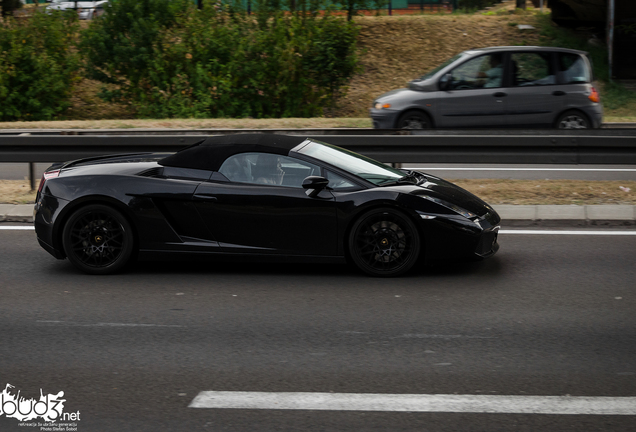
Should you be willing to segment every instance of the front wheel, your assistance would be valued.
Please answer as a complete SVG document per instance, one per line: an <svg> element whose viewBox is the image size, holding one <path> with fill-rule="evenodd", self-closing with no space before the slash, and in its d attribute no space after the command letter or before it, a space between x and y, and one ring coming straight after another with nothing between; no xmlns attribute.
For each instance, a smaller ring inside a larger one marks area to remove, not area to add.
<svg viewBox="0 0 636 432"><path fill-rule="evenodd" d="M559 117L556 122L556 127L559 129L586 129L590 128L590 122L586 115L578 111L571 110L573 111L567 111L560 116Z"/></svg>
<svg viewBox="0 0 636 432"><path fill-rule="evenodd" d="M111 207L104 205L90 205L79 209L72 214L66 224L63 231L63 244L64 250L71 263L84 272L90 274L111 274L123 269L130 260L133 253L134 239L131 226L123 215Z"/></svg>
<svg viewBox="0 0 636 432"><path fill-rule="evenodd" d="M401 115L398 121L397 126L398 129L432 129L432 123L430 117L425 113L421 111L417 110L410 110Z"/></svg>
<svg viewBox="0 0 636 432"><path fill-rule="evenodd" d="M418 258L420 250L420 239L416 226L407 216L396 210L388 208L374 210L365 214L357 220L352 229L349 238L349 249L352 260L361 270L372 276L381 277L397 276L403 274L412 268Z"/></svg>

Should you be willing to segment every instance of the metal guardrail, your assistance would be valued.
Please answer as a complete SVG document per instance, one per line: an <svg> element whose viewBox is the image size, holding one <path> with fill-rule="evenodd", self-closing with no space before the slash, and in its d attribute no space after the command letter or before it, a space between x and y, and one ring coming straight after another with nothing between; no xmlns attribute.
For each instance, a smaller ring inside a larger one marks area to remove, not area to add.
<svg viewBox="0 0 636 432"><path fill-rule="evenodd" d="M543 135L501 134L459 135L456 130L454 135L425 133L414 135L326 135L299 134L321 140L358 152L387 163L471 163L514 164L636 164L636 136L626 136L578 134L557 134ZM58 162L107 154L146 152L171 152L200 141L204 137L195 135L178 136L46 136L0 136L0 162Z"/></svg>
<svg viewBox="0 0 636 432"><path fill-rule="evenodd" d="M408 131L409 135L338 135L314 134L304 130L290 133L328 142L368 156L386 163L457 163L510 164L621 164L636 165L636 131L614 131L604 134L597 130L583 133L574 131L546 131L542 133L490 131L469 132L463 131L461 135L456 131ZM150 152L173 152L202 140L204 136L197 134L183 135L10 135L2 134L0 138L0 162L26 162L30 164L30 176L31 188L35 188L34 162L60 162L88 157L112 154Z"/></svg>

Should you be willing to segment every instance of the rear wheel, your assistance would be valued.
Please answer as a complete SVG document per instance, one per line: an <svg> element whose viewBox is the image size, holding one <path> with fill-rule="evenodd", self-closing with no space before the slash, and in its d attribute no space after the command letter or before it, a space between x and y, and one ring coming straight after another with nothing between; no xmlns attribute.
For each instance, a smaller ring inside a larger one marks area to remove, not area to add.
<svg viewBox="0 0 636 432"><path fill-rule="evenodd" d="M572 110L564 112L557 120L556 123L556 127L559 129L587 129L591 127L591 124L587 116L579 111Z"/></svg>
<svg viewBox="0 0 636 432"><path fill-rule="evenodd" d="M404 214L396 210L388 208L374 210L365 214L354 224L349 237L349 249L352 260L360 269L370 275L380 277L387 277L400 275L411 269L417 260L420 252L420 240L417 229L411 220Z"/></svg>
<svg viewBox="0 0 636 432"><path fill-rule="evenodd" d="M110 274L121 270L130 260L133 253L134 243L132 228L126 219L121 213L106 205L90 205L76 210L70 217L64 228L63 235L63 247L68 258L77 268L89 274Z"/></svg>
<svg viewBox="0 0 636 432"><path fill-rule="evenodd" d="M398 129L428 129L432 128L432 123L429 116L425 113L421 111L417 110L410 110L401 115L398 121L397 126Z"/></svg>

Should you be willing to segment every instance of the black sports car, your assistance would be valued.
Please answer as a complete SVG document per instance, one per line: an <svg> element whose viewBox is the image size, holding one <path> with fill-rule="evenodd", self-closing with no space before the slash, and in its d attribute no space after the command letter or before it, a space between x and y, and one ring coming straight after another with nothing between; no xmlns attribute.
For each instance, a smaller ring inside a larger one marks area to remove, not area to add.
<svg viewBox="0 0 636 432"><path fill-rule="evenodd" d="M488 257L498 251L497 236L500 218L489 205L460 187L428 174L395 169L350 151L317 140L269 134L239 134L211 137L173 154L139 154L108 156L78 160L51 166L43 176L35 207L35 228L40 245L58 259L68 258L78 268L86 273L101 274L116 272L135 259L174 259L181 256L254 258L260 260L342 262L349 259L365 272L374 276L394 276L409 271L418 260Z"/></svg>

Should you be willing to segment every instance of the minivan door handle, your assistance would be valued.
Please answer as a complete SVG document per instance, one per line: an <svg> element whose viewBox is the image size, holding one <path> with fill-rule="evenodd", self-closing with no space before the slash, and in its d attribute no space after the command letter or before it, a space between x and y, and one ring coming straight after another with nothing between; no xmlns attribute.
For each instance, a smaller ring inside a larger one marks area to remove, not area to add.
<svg viewBox="0 0 636 432"><path fill-rule="evenodd" d="M552 94L552 95L557 96L564 96L567 94L563 91L554 91Z"/></svg>
<svg viewBox="0 0 636 432"><path fill-rule="evenodd" d="M507 96L507 93L502 92L498 92L493 94L493 97L503 97Z"/></svg>

